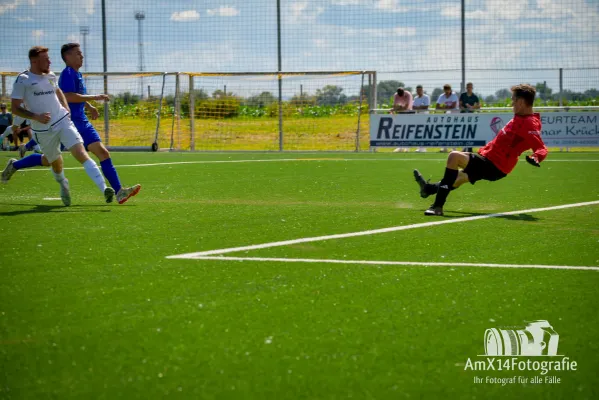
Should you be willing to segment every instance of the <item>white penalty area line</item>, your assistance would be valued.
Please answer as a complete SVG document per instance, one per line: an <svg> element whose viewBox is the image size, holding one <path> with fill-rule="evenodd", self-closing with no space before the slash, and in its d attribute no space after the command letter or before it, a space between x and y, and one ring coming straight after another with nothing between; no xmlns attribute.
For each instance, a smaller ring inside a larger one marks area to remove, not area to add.
<svg viewBox="0 0 599 400"><path fill-rule="evenodd" d="M363 236L429 227L434 226L448 224L457 223L522 214L556 210L578 207L597 205L599 201L592 201L588 202L576 203L549 207L521 210L502 213L489 214L476 216L440 220L429 222L391 227L379 229L322 236L312 237L289 240L237 247L212 250L168 256L165 258L172 259L199 259L203 257L238 252L293 245L304 243Z"/></svg>
<svg viewBox="0 0 599 400"><path fill-rule="evenodd" d="M318 161L379 161L391 161L395 162L414 161L445 162L447 158L359 158L297 158L293 159L254 159L232 160L207 160L191 161L169 162L115 165L115 167L121 168L130 167L148 167L174 165L205 164L257 163L278 162L295 162ZM546 160L542 163L549 162L599 162L599 159L595 160L591 159L587 160L583 159L574 160ZM44 171L48 168L29 168L20 170L21 172ZM83 170L83 167L68 167L63 170Z"/></svg>
<svg viewBox="0 0 599 400"><path fill-rule="evenodd" d="M581 270L592 270L599 271L599 267L595 266L573 266L551 265L510 264L478 263L424 262L388 261L356 260L317 259L276 258L252 257L208 256L194 257L194 259L201 260L236 261L278 262L285 263L319 263L342 264L374 265L379 266L416 266L439 267L479 267L502 268L519 268Z"/></svg>

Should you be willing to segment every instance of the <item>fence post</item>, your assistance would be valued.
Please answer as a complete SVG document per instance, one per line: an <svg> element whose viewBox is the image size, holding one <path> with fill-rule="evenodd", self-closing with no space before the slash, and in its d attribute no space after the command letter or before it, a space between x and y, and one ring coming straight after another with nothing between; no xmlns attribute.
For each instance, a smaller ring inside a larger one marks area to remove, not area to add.
<svg viewBox="0 0 599 400"><path fill-rule="evenodd" d="M356 134L355 147L356 145L355 152L359 152L360 150L360 131L361 113L363 97L364 79L364 77L365 71L362 72L361 81L361 85L359 93L359 101L358 118Z"/></svg>
<svg viewBox="0 0 599 400"><path fill-rule="evenodd" d="M562 107L563 105L563 68L559 68L559 89L560 93L559 98L559 106Z"/></svg>
<svg viewBox="0 0 599 400"><path fill-rule="evenodd" d="M279 126L279 151L283 151L284 148L283 143L284 136L283 131L283 115L282 86L282 73L281 75L282 67L281 38L281 23L280 0L277 0L277 42L278 64L278 92Z"/></svg>
<svg viewBox="0 0 599 400"><path fill-rule="evenodd" d="M6 97L6 75L2 75L2 93L1 97L4 98Z"/></svg>
<svg viewBox="0 0 599 400"><path fill-rule="evenodd" d="M189 107L190 129L190 150L193 151L195 150L195 106L194 83L194 76L190 74L189 79Z"/></svg>
<svg viewBox="0 0 599 400"><path fill-rule="evenodd" d="M178 140L179 148L180 150L181 134L181 129L180 125L181 119L181 102L180 79L180 73L177 73L176 78L176 95L175 102L176 124L176 129Z"/></svg>

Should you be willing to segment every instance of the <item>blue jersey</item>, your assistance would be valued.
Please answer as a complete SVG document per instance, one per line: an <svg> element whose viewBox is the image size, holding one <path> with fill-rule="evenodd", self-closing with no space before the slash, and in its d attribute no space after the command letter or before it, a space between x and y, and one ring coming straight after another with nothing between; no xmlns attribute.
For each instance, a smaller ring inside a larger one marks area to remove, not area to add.
<svg viewBox="0 0 599 400"><path fill-rule="evenodd" d="M61 72L58 84L60 89L65 93L71 93L86 94L86 89L84 80L81 73L68 66ZM71 114L71 119L74 121L87 121L87 118L85 114L85 102L75 103L69 103Z"/></svg>

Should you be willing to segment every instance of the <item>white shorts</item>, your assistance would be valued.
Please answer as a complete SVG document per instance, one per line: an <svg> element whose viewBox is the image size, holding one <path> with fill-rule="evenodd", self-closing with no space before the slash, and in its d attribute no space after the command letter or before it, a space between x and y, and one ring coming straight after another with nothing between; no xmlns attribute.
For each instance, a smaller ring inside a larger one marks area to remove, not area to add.
<svg viewBox="0 0 599 400"><path fill-rule="evenodd" d="M33 130L33 134L34 138L41 148L44 155L50 163L56 161L61 155L61 143L68 149L79 143L83 143L82 137L81 137L68 115L51 126L47 131L37 131Z"/></svg>

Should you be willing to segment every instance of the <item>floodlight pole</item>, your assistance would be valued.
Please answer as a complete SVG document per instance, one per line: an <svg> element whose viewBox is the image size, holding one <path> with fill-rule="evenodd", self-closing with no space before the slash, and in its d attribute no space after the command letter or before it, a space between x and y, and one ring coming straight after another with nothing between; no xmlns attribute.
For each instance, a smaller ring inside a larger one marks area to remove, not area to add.
<svg viewBox="0 0 599 400"><path fill-rule="evenodd" d="M143 73L143 50L142 27L142 22L145 18L145 11L137 11L135 14L135 18L138 22L138 37L139 59L139 71ZM140 77L140 96L143 100L144 94L143 77Z"/></svg>
<svg viewBox="0 0 599 400"><path fill-rule="evenodd" d="M87 26L80 26L80 33L82 36L83 52L86 56L87 45L86 44L86 38L89 33L89 27ZM84 56L84 71L88 73L87 62L87 58L88 57ZM85 80L86 86L87 84L87 77Z"/></svg>
<svg viewBox="0 0 599 400"><path fill-rule="evenodd" d="M462 72L461 89L461 93L465 92L466 78L466 61L465 56L466 58L465 34L465 0L461 0L461 47L462 55L461 53Z"/></svg>
<svg viewBox="0 0 599 400"><path fill-rule="evenodd" d="M106 21L105 0L101 0L102 28L103 55L103 72L107 73L107 44L106 25ZM107 101L104 101L104 127L105 145L108 146L109 144L109 105ZM104 74L103 78L104 88L104 94L108 94L108 76Z"/></svg>

